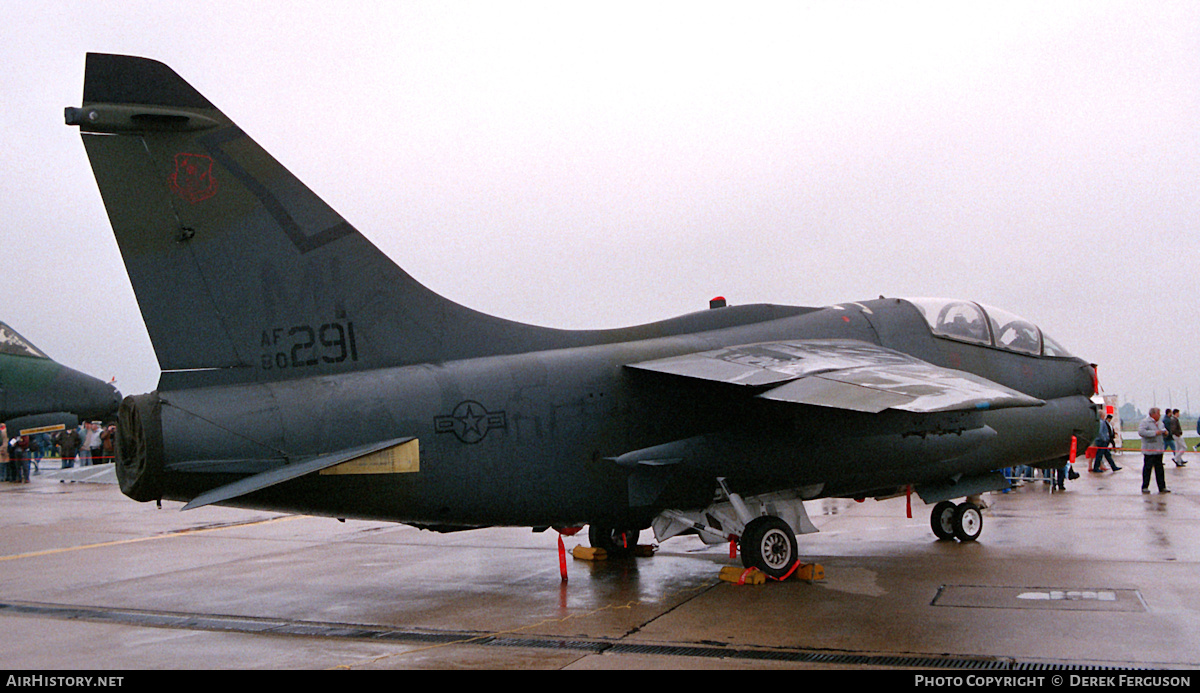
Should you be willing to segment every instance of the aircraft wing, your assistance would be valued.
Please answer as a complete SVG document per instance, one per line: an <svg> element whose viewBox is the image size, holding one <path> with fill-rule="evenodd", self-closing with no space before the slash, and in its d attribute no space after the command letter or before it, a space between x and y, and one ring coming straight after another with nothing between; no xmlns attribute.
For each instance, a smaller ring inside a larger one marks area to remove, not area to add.
<svg viewBox="0 0 1200 693"><path fill-rule="evenodd" d="M762 389L756 396L771 400L876 413L888 408L919 413L993 409L1043 405L1043 401L986 379L963 371L940 367L901 352L858 340L834 339L815 339L749 344L631 364L629 368Z"/></svg>

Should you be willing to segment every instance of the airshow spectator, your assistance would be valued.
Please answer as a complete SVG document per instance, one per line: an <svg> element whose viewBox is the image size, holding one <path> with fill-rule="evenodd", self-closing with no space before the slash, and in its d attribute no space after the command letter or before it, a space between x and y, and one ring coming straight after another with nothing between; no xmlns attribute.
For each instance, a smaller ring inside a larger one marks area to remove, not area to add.
<svg viewBox="0 0 1200 693"><path fill-rule="evenodd" d="M29 436L20 436L14 445L11 453L15 470L15 478L11 480L15 483L30 483L30 478L29 474L30 466L31 447Z"/></svg>
<svg viewBox="0 0 1200 693"><path fill-rule="evenodd" d="M75 459L80 447L81 439L77 428L72 428L65 431L61 434L59 439L61 462L61 468L65 469L74 467Z"/></svg>
<svg viewBox="0 0 1200 693"><path fill-rule="evenodd" d="M101 453L101 445L99 425L94 422L85 422L84 426L83 441L83 448L81 451L81 466L94 464L98 464ZM86 455L86 462L82 462Z"/></svg>
<svg viewBox="0 0 1200 693"><path fill-rule="evenodd" d="M103 463L113 462L115 449L114 444L116 432L115 425L110 425L103 430L100 435L103 459Z"/></svg>
<svg viewBox="0 0 1200 693"><path fill-rule="evenodd" d="M1174 444L1174 455L1173 459L1177 467L1185 466L1186 462L1183 458L1183 454L1186 450L1186 444L1183 437L1183 433L1181 425L1179 409L1173 409L1171 420L1169 427Z"/></svg>
<svg viewBox="0 0 1200 693"><path fill-rule="evenodd" d="M1115 430L1111 422L1113 415L1109 414L1100 424L1099 433L1093 444L1097 448L1095 456L1090 472L1103 472L1103 459L1106 458L1113 472L1119 471L1121 467L1117 466L1111 453L1111 448L1115 446Z"/></svg>
<svg viewBox="0 0 1200 693"><path fill-rule="evenodd" d="M0 471L2 471L3 481L7 482L12 478L11 463L9 452L9 440L7 436L7 432L6 425L0 423Z"/></svg>
<svg viewBox="0 0 1200 693"><path fill-rule="evenodd" d="M1149 484L1152 471L1155 476L1160 493L1169 493L1165 481L1165 472L1163 467L1164 435L1169 435L1164 425L1160 422L1161 412L1159 408L1155 407L1150 409L1148 416L1139 423L1138 433L1142 440L1142 447L1144 462L1142 473L1142 493L1149 493Z"/></svg>

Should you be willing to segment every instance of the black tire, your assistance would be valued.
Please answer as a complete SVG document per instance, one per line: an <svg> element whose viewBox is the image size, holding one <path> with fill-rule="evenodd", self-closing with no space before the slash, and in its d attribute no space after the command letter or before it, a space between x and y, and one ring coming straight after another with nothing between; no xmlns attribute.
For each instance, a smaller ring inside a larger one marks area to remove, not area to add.
<svg viewBox="0 0 1200 693"><path fill-rule="evenodd" d="M939 540L950 540L955 539L955 526L956 505L950 501L941 501L934 506L931 515L931 524L932 530Z"/></svg>
<svg viewBox="0 0 1200 693"><path fill-rule="evenodd" d="M641 530L616 529L609 527L591 524L588 531L589 543L594 548L602 548L610 555L616 556L627 555L633 552L637 544Z"/></svg>
<svg viewBox="0 0 1200 693"><path fill-rule="evenodd" d="M955 507L954 522L954 535L962 542L973 542L980 536L983 526L983 520L980 508L971 502L964 502Z"/></svg>
<svg viewBox="0 0 1200 693"><path fill-rule="evenodd" d="M782 519L772 516L763 516L752 520L745 528L740 540L740 547L744 567L754 567L771 577L782 578L792 570L798 559L798 547L794 532Z"/></svg>

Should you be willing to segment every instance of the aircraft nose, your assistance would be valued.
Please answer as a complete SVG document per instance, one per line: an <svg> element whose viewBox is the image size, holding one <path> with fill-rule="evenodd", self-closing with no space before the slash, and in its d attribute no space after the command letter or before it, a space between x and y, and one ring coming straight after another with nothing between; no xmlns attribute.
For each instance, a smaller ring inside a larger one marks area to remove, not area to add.
<svg viewBox="0 0 1200 693"><path fill-rule="evenodd" d="M97 415L106 417L110 415L115 415L119 408L122 399L121 394L113 385L101 381L99 384L103 387L97 387L94 398L98 406L102 411L98 412Z"/></svg>
<svg viewBox="0 0 1200 693"><path fill-rule="evenodd" d="M107 385L110 389L109 412L117 412L123 399L121 392L116 388L111 385Z"/></svg>
<svg viewBox="0 0 1200 693"><path fill-rule="evenodd" d="M59 410L77 412L84 417L104 417L113 414L118 410L121 400L120 392L110 384L76 371L64 372L60 377L64 381L62 390L66 393L71 393L73 401L60 402Z"/></svg>
<svg viewBox="0 0 1200 693"><path fill-rule="evenodd" d="M1079 367L1077 381L1079 393L1085 396L1090 397L1099 393L1100 389L1098 379L1097 365L1078 359Z"/></svg>

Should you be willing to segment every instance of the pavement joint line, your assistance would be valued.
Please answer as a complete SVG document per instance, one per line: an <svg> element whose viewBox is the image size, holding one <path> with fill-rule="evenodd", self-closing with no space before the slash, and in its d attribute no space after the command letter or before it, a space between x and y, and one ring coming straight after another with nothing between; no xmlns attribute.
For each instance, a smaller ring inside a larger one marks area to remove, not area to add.
<svg viewBox="0 0 1200 693"><path fill-rule="evenodd" d="M449 631L410 631L388 626L300 621L279 618L196 613L14 601L0 602L0 614L127 624L136 626L297 637L380 639L392 634L397 641L443 639L439 643L382 655L351 664L334 666L330 669L353 669L394 657L437 649L450 645L467 645L548 648L577 650L581 655L623 655L677 656L735 661L775 661L840 666L952 669L1017 670L1079 670L1142 669L1147 664L1124 666L1076 661L1039 660L981 656L906 652L888 653L758 647L751 645L732 646L702 643L641 643L602 638L573 638L533 634L518 638L505 637L540 625L587 617L603 611L633 607L637 602L608 606L556 619L544 619L532 624L502 631L475 634Z"/></svg>
<svg viewBox="0 0 1200 693"><path fill-rule="evenodd" d="M437 649L453 645L459 645L475 643L487 644L503 636L515 634L546 624L564 623L572 619L589 617L599 612L622 609L630 609L641 602L631 601L621 605L609 605L578 614L571 614L561 618L544 619L530 624L502 631L489 632L468 638L429 645L399 652L386 654L357 663L334 666L330 669L341 670L351 669L395 657Z"/></svg>
<svg viewBox="0 0 1200 693"><path fill-rule="evenodd" d="M504 636L516 634L546 624L561 624L573 619L587 618L601 612L623 609L631 609L642 602L633 600L619 605L610 605L577 614L570 614L561 618L543 619L534 623L502 631L484 633L474 637L434 644L394 653L389 653L357 663L332 666L331 669L342 670L351 669L391 658L440 648L448 646L476 643L484 645L506 645ZM720 584L718 581L713 583L681 590L680 595L690 592L703 593ZM606 642L585 639L584 641L606 650L616 645L620 641ZM533 635L533 639L550 642L563 639L544 636Z"/></svg>

